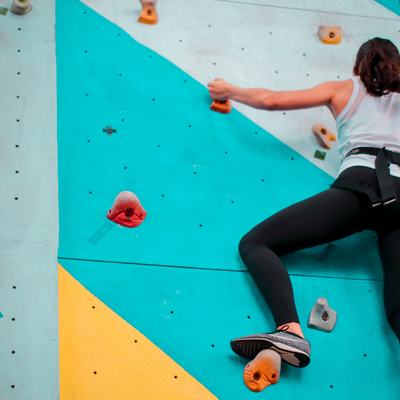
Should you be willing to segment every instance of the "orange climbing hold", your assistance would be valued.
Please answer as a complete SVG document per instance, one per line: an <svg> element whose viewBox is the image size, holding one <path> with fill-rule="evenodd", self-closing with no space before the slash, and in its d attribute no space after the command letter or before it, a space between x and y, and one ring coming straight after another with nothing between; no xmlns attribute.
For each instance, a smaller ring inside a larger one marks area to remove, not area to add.
<svg viewBox="0 0 400 400"><path fill-rule="evenodd" d="M221 101L214 100L211 105L210 108L212 110L217 112L224 113L226 114L231 112L232 108L232 105L230 101L229 100L225 100Z"/></svg>
<svg viewBox="0 0 400 400"><path fill-rule="evenodd" d="M337 45L341 43L343 36L343 31L341 27L339 26L320 26L319 28L318 35L321 41L326 44L330 44Z"/></svg>
<svg viewBox="0 0 400 400"><path fill-rule="evenodd" d="M144 4L140 15L138 19L139 22L152 25L157 23L158 21L158 17L156 9L155 4Z"/></svg>
<svg viewBox="0 0 400 400"><path fill-rule="evenodd" d="M323 148L327 149L331 149L331 143L329 142L335 141L337 140L336 135L331 131L324 125L320 123L317 123L312 126L312 131L317 141Z"/></svg>
<svg viewBox="0 0 400 400"><path fill-rule="evenodd" d="M118 224L126 227L133 228L139 226L144 220L146 216L146 212L143 208L137 196L133 193L128 191L124 191L119 194L116 198L112 207L107 214L107 218Z"/></svg>
<svg viewBox="0 0 400 400"><path fill-rule="evenodd" d="M246 386L253 392L260 392L270 385L277 384L280 378L281 368L281 358L279 354L273 350L265 349L260 351L254 359L246 365L243 375L243 379Z"/></svg>

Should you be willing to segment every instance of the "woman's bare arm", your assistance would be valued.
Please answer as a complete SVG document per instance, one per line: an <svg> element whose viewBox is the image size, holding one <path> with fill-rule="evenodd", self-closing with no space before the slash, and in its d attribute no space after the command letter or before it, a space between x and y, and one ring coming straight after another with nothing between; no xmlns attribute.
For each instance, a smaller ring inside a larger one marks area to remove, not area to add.
<svg viewBox="0 0 400 400"><path fill-rule="evenodd" d="M275 110L289 110L310 108L322 106L328 106L332 111L332 104L336 95L343 89L343 82L326 82L305 90L283 91L275 91L259 88L243 88L232 85L222 79L218 79L210 82L208 86L212 99L217 100L222 100L231 99L258 109Z"/></svg>

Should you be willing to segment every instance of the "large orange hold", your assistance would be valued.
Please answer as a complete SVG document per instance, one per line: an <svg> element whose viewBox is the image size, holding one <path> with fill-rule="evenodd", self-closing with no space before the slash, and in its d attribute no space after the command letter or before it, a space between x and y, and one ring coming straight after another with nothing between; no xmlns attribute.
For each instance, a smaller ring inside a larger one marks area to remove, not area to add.
<svg viewBox="0 0 400 400"><path fill-rule="evenodd" d="M116 198L112 207L107 214L107 218L118 224L126 227L133 228L139 226L144 220L146 216L146 212L142 206L137 196L133 193L128 191L124 191L119 194Z"/></svg>
<svg viewBox="0 0 400 400"><path fill-rule="evenodd" d="M144 5L142 9L141 13L138 19L139 22L152 25L157 23L158 21L158 17L155 5L151 4L149 5Z"/></svg>
<svg viewBox="0 0 400 400"><path fill-rule="evenodd" d="M232 109L232 105L230 101L228 100L220 101L214 100L216 101L213 101L210 107L211 110L222 113L230 113Z"/></svg>

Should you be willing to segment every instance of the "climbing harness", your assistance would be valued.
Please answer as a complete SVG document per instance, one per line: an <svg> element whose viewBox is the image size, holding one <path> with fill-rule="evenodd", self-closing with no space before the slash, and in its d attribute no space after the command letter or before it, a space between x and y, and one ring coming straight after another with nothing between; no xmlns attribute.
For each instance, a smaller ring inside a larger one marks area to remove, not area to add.
<svg viewBox="0 0 400 400"><path fill-rule="evenodd" d="M345 156L345 158L355 154L366 154L375 156L375 170L378 186L375 190L364 182L357 182L344 178L339 177L333 184L332 187L344 188L361 192L366 194L370 200L372 207L386 206L399 200L398 199L393 178L390 174L390 164L395 164L400 166L400 153L395 152L388 150L384 147L380 148L370 147L356 147L348 152Z"/></svg>

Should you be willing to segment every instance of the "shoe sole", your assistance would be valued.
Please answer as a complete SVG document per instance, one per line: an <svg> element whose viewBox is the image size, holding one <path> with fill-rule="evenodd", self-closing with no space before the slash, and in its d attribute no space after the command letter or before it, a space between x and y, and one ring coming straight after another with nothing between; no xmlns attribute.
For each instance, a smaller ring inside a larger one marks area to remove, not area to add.
<svg viewBox="0 0 400 400"><path fill-rule="evenodd" d="M237 354L248 359L254 359L259 352L265 349L269 349L274 350L280 354L283 361L295 367L302 368L307 366L310 362L310 358L307 353L287 345L281 343L277 344L265 338L247 338L245 339L237 339L231 341L231 349Z"/></svg>

